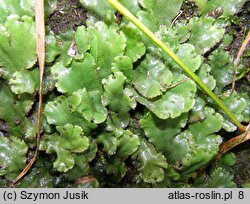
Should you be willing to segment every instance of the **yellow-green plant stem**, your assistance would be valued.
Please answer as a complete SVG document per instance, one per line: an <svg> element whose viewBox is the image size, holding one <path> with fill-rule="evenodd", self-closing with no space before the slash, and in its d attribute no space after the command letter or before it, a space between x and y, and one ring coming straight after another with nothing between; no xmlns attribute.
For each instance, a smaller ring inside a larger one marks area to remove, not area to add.
<svg viewBox="0 0 250 204"><path fill-rule="evenodd" d="M213 92L209 89L195 73L177 56L172 50L159 39L142 23L128 10L121 4L116 0L107 0L111 5L127 18L127 19L133 23L147 36L157 45L174 61L178 64L193 81L205 92L213 99L216 103L227 115L232 121L242 132L246 132L246 127L242 125L234 115Z"/></svg>

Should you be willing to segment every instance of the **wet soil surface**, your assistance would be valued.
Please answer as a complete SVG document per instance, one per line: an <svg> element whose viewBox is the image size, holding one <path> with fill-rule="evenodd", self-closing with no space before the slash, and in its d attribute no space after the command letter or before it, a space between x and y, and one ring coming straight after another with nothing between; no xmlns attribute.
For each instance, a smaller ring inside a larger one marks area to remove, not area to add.
<svg viewBox="0 0 250 204"><path fill-rule="evenodd" d="M187 0L185 0L182 5L180 11L179 15L178 20L188 20L193 17L198 16L198 8L195 4L194 2Z"/></svg>
<svg viewBox="0 0 250 204"><path fill-rule="evenodd" d="M78 26L85 25L85 24L87 17L86 12L79 1L80 0L58 0L58 4L56 10L52 13L47 22L47 23L56 35L57 34L64 32L69 29L71 29L76 30Z"/></svg>
<svg viewBox="0 0 250 204"><path fill-rule="evenodd" d="M241 187L241 185L246 183L250 183L250 141L249 141L244 144L241 145L233 150L233 151L236 155L236 162L233 169L234 169L234 180L239 187Z"/></svg>

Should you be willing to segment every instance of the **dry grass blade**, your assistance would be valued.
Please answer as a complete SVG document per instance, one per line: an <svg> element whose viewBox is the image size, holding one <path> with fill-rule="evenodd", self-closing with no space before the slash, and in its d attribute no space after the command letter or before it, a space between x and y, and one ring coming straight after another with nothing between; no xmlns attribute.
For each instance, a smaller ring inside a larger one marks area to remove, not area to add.
<svg viewBox="0 0 250 204"><path fill-rule="evenodd" d="M39 64L40 74L39 100L38 119L37 140L37 145L36 150L34 156L29 163L16 179L13 182L13 184L17 183L29 170L32 166L36 160L38 153L40 141L41 124L42 108L42 83L44 70L45 56L45 32L44 11L44 0L36 0L35 3L35 11L36 31L36 43L38 60Z"/></svg>
<svg viewBox="0 0 250 204"><path fill-rule="evenodd" d="M200 174L204 173L206 171L207 167L209 167L212 162L217 162L221 157L221 156L229 151L233 148L249 140L250 140L250 123L247 127L246 132L243 133L239 135L232 138L221 145L219 150L217 154L209 163L197 170L197 173Z"/></svg>
<svg viewBox="0 0 250 204"><path fill-rule="evenodd" d="M97 179L95 177L91 176L87 176L76 180L75 183L77 185L88 183L93 181L97 181Z"/></svg>
<svg viewBox="0 0 250 204"><path fill-rule="evenodd" d="M239 135L227 141L220 146L220 149L214 160L216 161L219 160L220 157L227 152L238 145L243 143L249 140L250 140L250 123L247 128L247 131L246 132Z"/></svg>
<svg viewBox="0 0 250 204"><path fill-rule="evenodd" d="M231 94L232 94L235 88L236 74L237 65L238 65L240 58L245 50L248 43L249 43L250 39L250 29L247 35L247 36L242 44L236 57L234 61L234 68L233 77L232 86L232 90Z"/></svg>

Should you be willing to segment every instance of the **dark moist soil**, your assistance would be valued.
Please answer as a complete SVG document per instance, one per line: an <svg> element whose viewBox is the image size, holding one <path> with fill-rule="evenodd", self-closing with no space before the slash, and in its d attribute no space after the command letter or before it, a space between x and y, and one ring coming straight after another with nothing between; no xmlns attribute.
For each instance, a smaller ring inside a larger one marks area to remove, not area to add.
<svg viewBox="0 0 250 204"><path fill-rule="evenodd" d="M249 16L250 8L250 1L248 1L243 8L238 14L233 17L232 24L228 29L227 32L233 34L234 38L232 43L229 47L229 49L234 56L236 56L241 46L243 41L247 34L250 28L250 14ZM233 168L234 174L234 180L236 184L240 187L246 183L250 183L250 141L248 141L236 147L232 151L236 156L236 163ZM236 81L236 91L243 91L246 93L250 93L250 84L249 86L250 78L250 72L242 79ZM244 53L241 59L241 63L246 67L250 66L250 57L244 57ZM249 44L246 49L249 49Z"/></svg>
<svg viewBox="0 0 250 204"><path fill-rule="evenodd" d="M242 144L234 149L233 151L236 155L236 162L233 168L234 174L234 180L238 187L242 187L242 184L249 183L250 183L250 141L249 141L244 144Z"/></svg>
<svg viewBox="0 0 250 204"><path fill-rule="evenodd" d="M180 17L179 15L178 20L188 20L193 17L198 16L198 8L193 1L187 0L185 0L182 5L180 11Z"/></svg>
<svg viewBox="0 0 250 204"><path fill-rule="evenodd" d="M85 25L87 24L85 24L87 17L86 12L79 1L80 0L58 0L58 2L56 10L52 13L47 22L47 23L54 33L57 34L64 32L67 30L71 29L76 30L78 26Z"/></svg>
<svg viewBox="0 0 250 204"><path fill-rule="evenodd" d="M245 143L238 146L232 150L236 157L236 162L234 166L233 165L234 176L234 180L236 184L240 187L243 185L241 184L250 183L250 141L245 142ZM248 75L244 78L238 81L236 81L236 91L243 91L246 93L250 93L250 87L249 83L250 79L250 73L248 73Z"/></svg>

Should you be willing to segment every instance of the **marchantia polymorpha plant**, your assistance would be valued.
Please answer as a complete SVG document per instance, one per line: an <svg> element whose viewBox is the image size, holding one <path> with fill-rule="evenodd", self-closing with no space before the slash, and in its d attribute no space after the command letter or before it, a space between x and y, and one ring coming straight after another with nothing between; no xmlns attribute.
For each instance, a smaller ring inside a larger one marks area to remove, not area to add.
<svg viewBox="0 0 250 204"><path fill-rule="evenodd" d="M229 152L216 164L212 165L209 173L197 174L197 170L207 165L218 152L223 139L220 134L221 130L229 132L235 131L236 127L218 110L213 102L197 88L196 84L185 75L173 61L154 45L134 26L124 18L117 22L114 9L104 0L87 4L82 0L81 2L88 15L87 26L79 26L75 31L71 30L55 35L48 25L46 39L47 44L44 86L44 107L41 144L39 148L40 154L35 165L17 187L98 187L234 187L232 168L236 158ZM21 172L35 148L36 132L36 119L37 102L36 97L39 81L35 46L33 0L20 5L20 1L10 3L4 0L0 8L0 65L1 69L0 90L0 152L5 156L0 156L0 186L6 186ZM154 5L150 5L148 0L134 1L120 0L124 4L186 63L188 64L210 89L216 92L241 122L249 122L249 96L243 91L239 91L230 96L226 90L232 81L233 55L226 49L232 36L224 31L231 25L229 19L243 8L245 1L238 1L235 11L230 9L231 0L213 4L212 1L202 6L195 0L199 16L190 16L189 20L175 18L182 8L183 0L167 1L159 1ZM56 9L57 1L53 0L47 7L47 17ZM75 181L86 176L92 176L96 179L76 185ZM213 18L208 15L222 7L223 12L219 18ZM248 71L243 63L238 75L242 78L246 77ZM73 41L77 52L68 55ZM228 159L232 162L223 162Z"/></svg>

